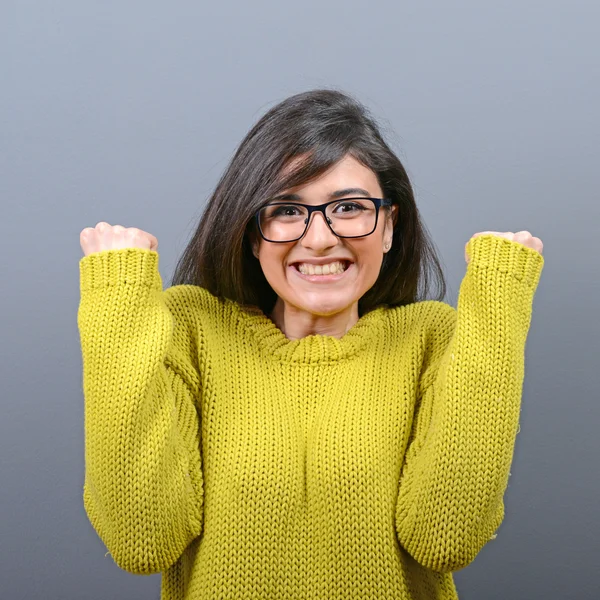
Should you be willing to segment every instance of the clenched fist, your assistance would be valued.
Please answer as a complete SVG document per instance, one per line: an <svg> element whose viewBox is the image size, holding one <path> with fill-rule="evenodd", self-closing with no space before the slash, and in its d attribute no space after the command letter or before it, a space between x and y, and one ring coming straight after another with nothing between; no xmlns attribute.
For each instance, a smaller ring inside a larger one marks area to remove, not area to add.
<svg viewBox="0 0 600 600"><path fill-rule="evenodd" d="M526 247L536 250L539 254L543 255L543 244L541 239L533 236L530 232L525 230L514 233L510 232L485 231L474 234L471 239L478 236L490 234L498 237L502 237L521 244ZM471 261L466 249L468 242L465 245L465 259L467 264Z"/></svg>
<svg viewBox="0 0 600 600"><path fill-rule="evenodd" d="M85 256L95 252L99 252L104 250L128 248L140 248L157 251L158 246L158 242L156 237L151 234L137 228L128 228L118 225L112 226L105 222L99 222L94 228L88 227L82 230L80 234L80 243Z"/></svg>

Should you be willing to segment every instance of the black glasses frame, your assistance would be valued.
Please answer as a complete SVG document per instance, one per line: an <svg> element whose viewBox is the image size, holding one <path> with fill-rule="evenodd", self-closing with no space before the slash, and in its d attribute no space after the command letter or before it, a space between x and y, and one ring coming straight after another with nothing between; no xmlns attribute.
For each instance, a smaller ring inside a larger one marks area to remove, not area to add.
<svg viewBox="0 0 600 600"><path fill-rule="evenodd" d="M388 199L365 197L349 197L333 200L317 206L309 205L292 201L288 202L284 201L269 203L264 205L256 212L254 216L257 228L262 238L266 241L273 243L287 243L299 240L307 233L313 212L322 212L324 219L332 233L338 237L343 238L356 238L365 237L372 234L377 227L380 206L389 206L394 205L392 201ZM331 221L327 216L325 210L329 205L352 200L371 200L375 205L375 223L373 228L369 233L357 236L343 236L336 233L331 226ZM305 228L303 232L299 237L289 240L270 240L264 234L260 226L260 220L259 215L262 210L268 206L282 206L280 205L291 206L300 206L308 209L308 216L305 222Z"/></svg>

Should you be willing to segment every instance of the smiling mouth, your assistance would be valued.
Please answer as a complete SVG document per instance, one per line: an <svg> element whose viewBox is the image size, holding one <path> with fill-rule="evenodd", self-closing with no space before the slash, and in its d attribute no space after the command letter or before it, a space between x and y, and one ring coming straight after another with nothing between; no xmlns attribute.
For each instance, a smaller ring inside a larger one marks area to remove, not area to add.
<svg viewBox="0 0 600 600"><path fill-rule="evenodd" d="M351 260L341 260L335 262L330 265L313 265L309 263L293 263L291 266L302 275L306 277L333 277L341 275L347 271L350 266L354 264Z"/></svg>

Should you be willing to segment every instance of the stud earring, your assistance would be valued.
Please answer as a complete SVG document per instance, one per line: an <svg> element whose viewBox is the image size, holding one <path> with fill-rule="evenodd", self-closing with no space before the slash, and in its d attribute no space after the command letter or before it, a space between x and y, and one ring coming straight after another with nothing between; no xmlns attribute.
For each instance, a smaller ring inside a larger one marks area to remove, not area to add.
<svg viewBox="0 0 600 600"><path fill-rule="evenodd" d="M385 247L386 250L389 250L390 246L390 243L386 243L384 247Z"/></svg>

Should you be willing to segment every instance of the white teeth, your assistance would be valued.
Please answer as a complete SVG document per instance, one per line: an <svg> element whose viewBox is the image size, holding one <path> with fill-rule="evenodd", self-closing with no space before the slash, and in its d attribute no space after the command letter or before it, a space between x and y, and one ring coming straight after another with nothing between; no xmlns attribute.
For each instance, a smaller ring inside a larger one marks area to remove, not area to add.
<svg viewBox="0 0 600 600"><path fill-rule="evenodd" d="M338 274L345 271L344 263L337 261L326 265L314 265L307 263L302 263L298 265L298 269L302 274L309 275L319 275Z"/></svg>

